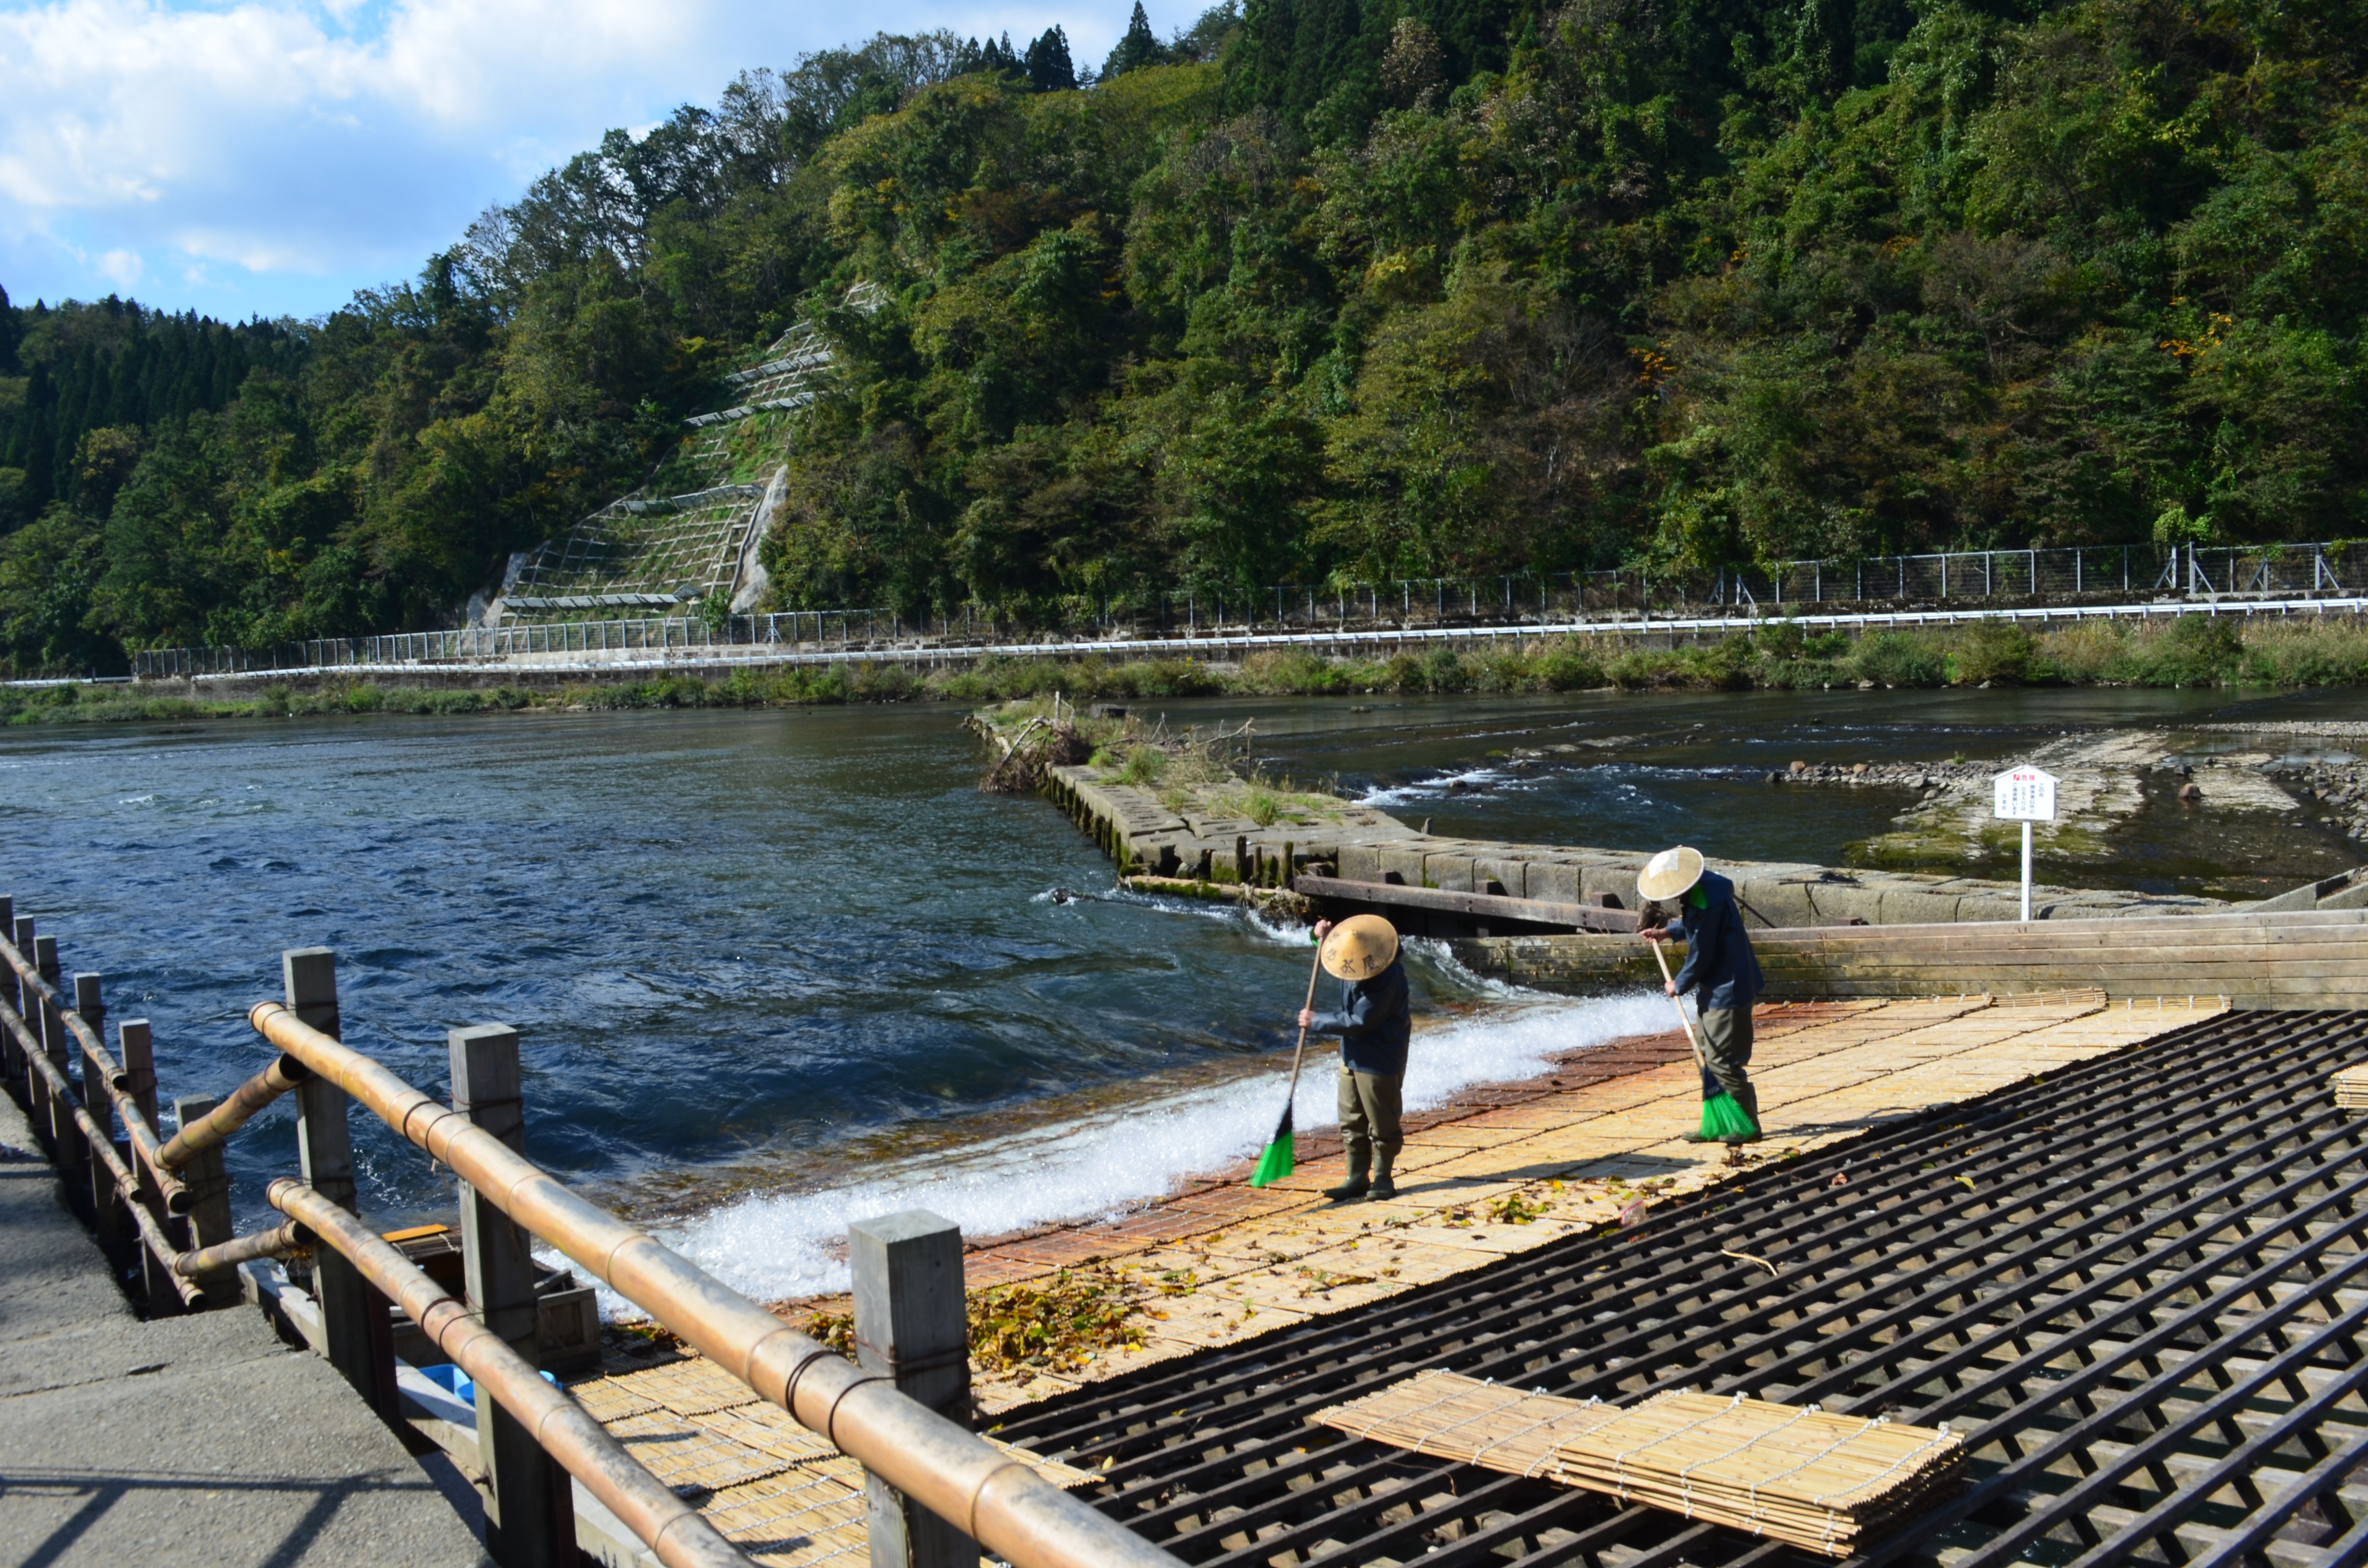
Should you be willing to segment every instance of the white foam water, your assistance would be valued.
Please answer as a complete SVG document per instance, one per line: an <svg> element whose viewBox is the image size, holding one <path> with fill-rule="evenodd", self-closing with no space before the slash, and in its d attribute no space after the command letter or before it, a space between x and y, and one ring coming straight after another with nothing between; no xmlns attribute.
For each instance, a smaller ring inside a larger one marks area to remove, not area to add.
<svg viewBox="0 0 2368 1568"><path fill-rule="evenodd" d="M1458 772L1446 773L1394 786L1372 788L1357 798L1358 803L1379 808L1439 801L1457 792L1451 786L1460 782L1471 792L1481 793L1506 788L1519 788L1527 782L1520 775L1489 767L1480 767Z"/></svg>
<svg viewBox="0 0 2368 1568"><path fill-rule="evenodd" d="M975 1235L1006 1233L1049 1222L1094 1219L1167 1194L1187 1179L1255 1154L1273 1132L1285 1074L1274 1073L998 1139L960 1153L888 1164L872 1178L810 1192L742 1199L667 1233L668 1243L735 1288L763 1300L847 1290L844 1237L854 1220L914 1208L929 1209ZM1654 993L1578 1001L1521 1000L1416 1033L1404 1096L1408 1110L1435 1107L1474 1084L1520 1080L1547 1072L1556 1055L1668 1028L1668 1002ZM1337 1125L1332 1047L1311 1040L1309 1061L1293 1104L1294 1123L1302 1131Z"/></svg>

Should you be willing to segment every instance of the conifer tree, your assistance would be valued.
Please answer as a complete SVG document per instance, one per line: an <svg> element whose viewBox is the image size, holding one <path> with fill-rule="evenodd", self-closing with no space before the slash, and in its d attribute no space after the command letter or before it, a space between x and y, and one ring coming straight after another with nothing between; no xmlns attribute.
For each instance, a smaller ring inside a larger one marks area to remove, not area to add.
<svg viewBox="0 0 2368 1568"><path fill-rule="evenodd" d="M1040 36L1028 47L1023 66L1034 91L1043 92L1074 90L1077 85L1065 31L1056 25Z"/></svg>
<svg viewBox="0 0 2368 1568"><path fill-rule="evenodd" d="M1102 72L1102 79L1107 80L1143 67L1166 63L1169 53L1160 43L1151 28L1141 0L1135 0L1128 29L1108 58Z"/></svg>

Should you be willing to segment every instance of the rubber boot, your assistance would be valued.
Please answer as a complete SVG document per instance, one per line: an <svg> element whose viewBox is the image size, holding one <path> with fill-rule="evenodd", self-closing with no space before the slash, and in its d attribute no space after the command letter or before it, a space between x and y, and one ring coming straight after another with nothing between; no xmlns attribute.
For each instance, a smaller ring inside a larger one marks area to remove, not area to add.
<svg viewBox="0 0 2368 1568"><path fill-rule="evenodd" d="M1332 1202L1343 1202L1364 1198L1372 1188L1368 1176L1368 1155L1360 1152L1351 1153L1347 1178L1344 1183L1326 1190L1324 1196Z"/></svg>
<svg viewBox="0 0 2368 1568"><path fill-rule="evenodd" d="M1395 1198L1397 1192L1392 1171L1396 1151L1392 1149L1377 1150L1376 1166L1368 1196L1374 1200L1387 1200Z"/></svg>
<svg viewBox="0 0 2368 1568"><path fill-rule="evenodd" d="M1764 1137L1759 1117L1756 1086L1747 1083L1736 1097L1738 1104L1751 1121L1753 1131L1747 1136L1731 1137L1725 1141L1732 1147L1759 1142Z"/></svg>

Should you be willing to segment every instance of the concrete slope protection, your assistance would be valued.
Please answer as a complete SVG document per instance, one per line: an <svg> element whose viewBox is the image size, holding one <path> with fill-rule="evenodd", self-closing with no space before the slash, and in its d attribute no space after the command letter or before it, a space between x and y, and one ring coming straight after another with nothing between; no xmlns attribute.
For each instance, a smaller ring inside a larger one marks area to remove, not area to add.
<svg viewBox="0 0 2368 1568"><path fill-rule="evenodd" d="M2368 1545L2355 1471L2368 1460L2368 1128L2332 1103L2328 1074L2368 1057L2368 1014L2232 1012L1767 1168L1619 1229L1597 1230L1353 1312L1081 1389L1008 1418L1003 1434L1092 1472L1097 1504L1191 1563L1328 1562L1715 1568L1816 1561L1747 1534L1551 1483L1409 1453L1309 1425L1315 1412L1432 1369L1622 1407L1680 1386L1958 1431L1970 1451L1970 1488L1850 1559L1996 1568L2021 1561L2356 1563Z"/></svg>

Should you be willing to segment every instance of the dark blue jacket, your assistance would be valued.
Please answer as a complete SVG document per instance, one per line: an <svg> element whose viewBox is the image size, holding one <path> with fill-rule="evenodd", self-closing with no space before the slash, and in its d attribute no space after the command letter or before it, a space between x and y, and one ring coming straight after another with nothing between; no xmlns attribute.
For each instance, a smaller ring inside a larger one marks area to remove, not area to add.
<svg viewBox="0 0 2368 1568"><path fill-rule="evenodd" d="M1748 1008L1764 987L1764 980L1744 926L1731 881L1707 869L1694 889L1688 892L1679 916L1668 924L1668 936L1687 942L1687 959L1673 979L1679 994L1695 991L1699 1006L1706 1010ZM1697 892L1703 898L1703 907L1691 907Z"/></svg>
<svg viewBox="0 0 2368 1568"><path fill-rule="evenodd" d="M1395 960L1383 972L1360 982L1342 982L1340 1010L1317 1014L1311 1028L1313 1032L1340 1036L1343 1064L1351 1071L1401 1077L1406 1071L1410 1034L1410 991L1402 960Z"/></svg>

